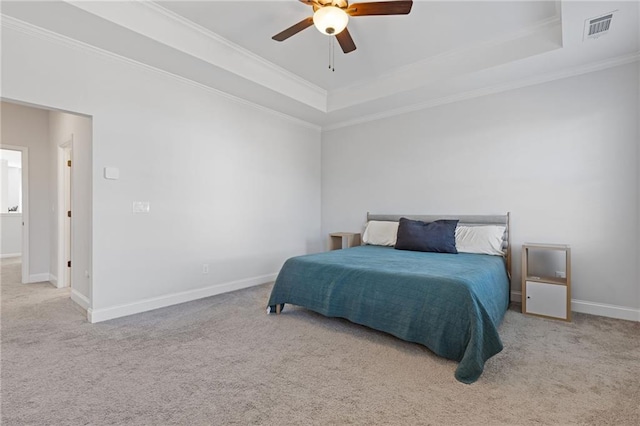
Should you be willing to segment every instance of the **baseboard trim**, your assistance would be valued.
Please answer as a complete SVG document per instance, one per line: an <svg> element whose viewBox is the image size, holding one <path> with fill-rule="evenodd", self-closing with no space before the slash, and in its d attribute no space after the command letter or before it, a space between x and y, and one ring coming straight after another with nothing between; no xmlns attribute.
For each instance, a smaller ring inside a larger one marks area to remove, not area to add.
<svg viewBox="0 0 640 426"><path fill-rule="evenodd" d="M52 274L49 274L49 282L51 282L54 286L58 287L58 280L56 276Z"/></svg>
<svg viewBox="0 0 640 426"><path fill-rule="evenodd" d="M169 306L192 301L262 284L275 280L278 273L270 274L206 287L142 300L141 301L104 308L97 309L87 308L87 315L89 322L95 323L149 311Z"/></svg>
<svg viewBox="0 0 640 426"><path fill-rule="evenodd" d="M577 312L626 320L640 322L640 309L615 305L596 303L587 301L572 299L572 311Z"/></svg>
<svg viewBox="0 0 640 426"><path fill-rule="evenodd" d="M50 274L48 273L42 273L38 274L34 274L30 275L28 280L27 283L32 283L49 282L50 278Z"/></svg>
<svg viewBox="0 0 640 426"><path fill-rule="evenodd" d="M73 289L71 290L71 294L70 296L71 300L81 307L86 311L88 311L90 306L90 300L85 296L80 293L77 290Z"/></svg>
<svg viewBox="0 0 640 426"><path fill-rule="evenodd" d="M11 258L20 257L23 255L20 253L8 253L6 254L0 254L0 259Z"/></svg>
<svg viewBox="0 0 640 426"><path fill-rule="evenodd" d="M575 312L626 320L640 322L640 309L615 305L591 302L576 299L572 299L571 304L572 311ZM522 293L514 290L511 294L511 301L521 303L522 299Z"/></svg>

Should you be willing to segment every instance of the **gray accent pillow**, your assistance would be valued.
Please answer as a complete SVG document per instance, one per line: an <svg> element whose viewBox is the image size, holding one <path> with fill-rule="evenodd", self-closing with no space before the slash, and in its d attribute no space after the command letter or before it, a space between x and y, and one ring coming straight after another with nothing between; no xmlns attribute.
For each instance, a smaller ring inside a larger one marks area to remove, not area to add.
<svg viewBox="0 0 640 426"><path fill-rule="evenodd" d="M401 250L429 252L448 253L457 254L455 235L458 220L437 220L433 222L425 222L404 218L400 218L395 248Z"/></svg>

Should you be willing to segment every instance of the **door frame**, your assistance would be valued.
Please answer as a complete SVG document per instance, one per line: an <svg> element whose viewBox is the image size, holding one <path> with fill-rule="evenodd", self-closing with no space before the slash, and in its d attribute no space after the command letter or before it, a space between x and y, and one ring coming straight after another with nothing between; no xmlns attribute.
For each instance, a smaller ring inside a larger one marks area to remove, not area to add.
<svg viewBox="0 0 640 426"><path fill-rule="evenodd" d="M67 261L72 261L74 251L70 250L69 259L66 258L66 247L67 243L71 244L72 240L71 235L73 232L73 214L70 220L71 232L66 232L67 217L66 202L66 181L65 176L66 166L66 151L69 151L72 167L69 171L70 175L70 186L68 194L70 206L73 199L71 189L73 178L72 170L74 161L73 156L73 133L68 139L58 144L57 151L57 207L58 215L57 243L58 265L56 287L60 288L67 287L67 283L71 282L71 270L67 265ZM72 283L68 286L72 287Z"/></svg>
<svg viewBox="0 0 640 426"><path fill-rule="evenodd" d="M0 149L3 149L17 151L21 151L22 155L22 169L21 173L22 185L22 246L21 251L22 273L21 282L24 284L30 283L29 260L29 195L28 168L29 164L28 147L4 144L0 144Z"/></svg>

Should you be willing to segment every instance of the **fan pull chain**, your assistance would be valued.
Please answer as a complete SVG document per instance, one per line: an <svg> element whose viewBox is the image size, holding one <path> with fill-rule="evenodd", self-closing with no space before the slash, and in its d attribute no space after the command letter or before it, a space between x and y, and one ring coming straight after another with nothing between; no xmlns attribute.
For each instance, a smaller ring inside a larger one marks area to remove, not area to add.
<svg viewBox="0 0 640 426"><path fill-rule="evenodd" d="M331 39L331 43L332 65L332 72L335 72L335 36L332 36Z"/></svg>
<svg viewBox="0 0 640 426"><path fill-rule="evenodd" d="M334 47L335 45L334 41L335 37L333 37L335 36L329 37L329 64L328 68L333 72L335 72L335 49Z"/></svg>

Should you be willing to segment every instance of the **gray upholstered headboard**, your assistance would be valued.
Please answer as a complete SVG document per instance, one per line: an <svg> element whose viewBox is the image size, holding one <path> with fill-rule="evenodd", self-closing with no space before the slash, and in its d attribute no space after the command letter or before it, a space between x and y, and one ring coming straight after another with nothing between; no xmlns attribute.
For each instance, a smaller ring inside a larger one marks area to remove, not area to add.
<svg viewBox="0 0 640 426"><path fill-rule="evenodd" d="M418 220L426 222L430 222L441 219L455 219L459 220L459 225L471 226L494 225L505 226L505 232L503 236L503 243L502 247L505 254L507 272L510 280L511 276L511 257L510 234L510 213L503 215L408 215L386 214L372 214L367 212L367 222L371 220L382 221L398 221L402 217L413 220Z"/></svg>

